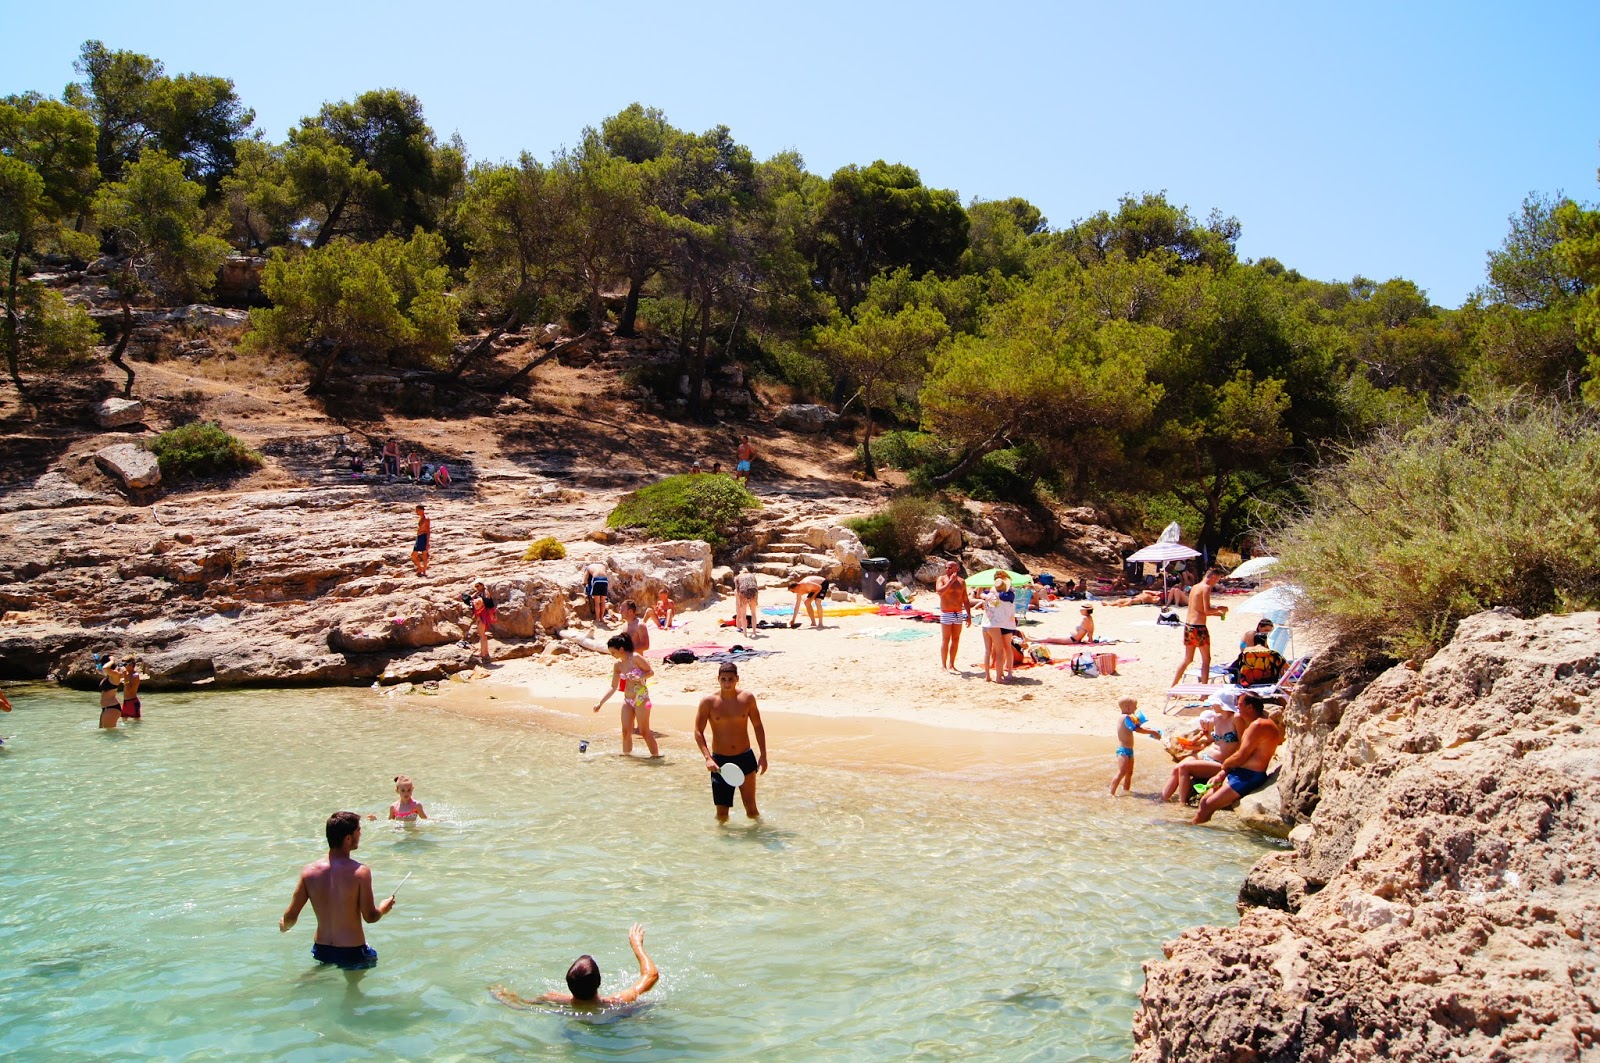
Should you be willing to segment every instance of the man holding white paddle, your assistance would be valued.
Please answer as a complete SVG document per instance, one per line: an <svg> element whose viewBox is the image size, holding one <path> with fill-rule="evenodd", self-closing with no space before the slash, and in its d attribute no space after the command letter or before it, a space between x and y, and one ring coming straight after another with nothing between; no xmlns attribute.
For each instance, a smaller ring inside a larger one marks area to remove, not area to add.
<svg viewBox="0 0 1600 1063"><path fill-rule="evenodd" d="M718 822L727 822L735 789L740 794L747 816L753 820L760 815L756 802L756 774L766 772L768 764L764 729L754 695L738 690L738 669L731 661L718 666L719 692L701 699L695 723L695 737L710 774L713 799ZM759 759L751 748L749 729L753 724ZM708 749L705 732L708 723L711 730L711 743Z"/></svg>
<svg viewBox="0 0 1600 1063"><path fill-rule="evenodd" d="M311 955L319 962L352 971L375 966L378 953L365 943L363 923L375 923L395 906L394 893L380 903L374 900L371 870L351 857L360 842L361 817L354 812L342 811L331 814L325 828L329 849L328 856L304 867L289 906L280 920L279 930L286 933L295 923L305 904L310 902L318 921Z"/></svg>

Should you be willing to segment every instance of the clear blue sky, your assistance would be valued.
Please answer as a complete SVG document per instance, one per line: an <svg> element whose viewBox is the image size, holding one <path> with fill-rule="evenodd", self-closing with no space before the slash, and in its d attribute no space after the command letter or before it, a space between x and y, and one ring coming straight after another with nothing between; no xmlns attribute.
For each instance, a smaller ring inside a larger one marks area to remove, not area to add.
<svg viewBox="0 0 1600 1063"><path fill-rule="evenodd" d="M416 93L441 138L459 132L475 159L545 156L633 100L661 108L676 126L698 130L724 123L760 157L798 148L816 174L880 158L916 166L927 184L958 190L964 200L1022 195L1040 206L1056 226L1115 205L1120 194L1162 190L1202 219L1213 206L1242 220L1241 254L1273 257L1318 279L1410 277L1440 305L1457 306L1482 279L1485 253L1504 239L1508 218L1528 191L1562 191L1586 203L1600 199L1600 3L1132 3L658 3L282 2L238 9L215 3L62 4L9 0L0 94L30 90L59 93L86 38L158 57L169 71L226 75L272 139L325 102L392 85Z"/></svg>

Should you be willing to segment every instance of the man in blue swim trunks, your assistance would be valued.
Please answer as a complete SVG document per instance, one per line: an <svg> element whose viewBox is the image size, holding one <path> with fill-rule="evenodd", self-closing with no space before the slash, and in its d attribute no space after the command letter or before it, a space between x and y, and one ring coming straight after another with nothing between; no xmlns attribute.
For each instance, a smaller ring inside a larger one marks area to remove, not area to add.
<svg viewBox="0 0 1600 1063"><path fill-rule="evenodd" d="M737 462L735 476L740 481L748 484L754 452L749 436L745 434L742 438L736 453Z"/></svg>
<svg viewBox="0 0 1600 1063"><path fill-rule="evenodd" d="M363 923L375 923L393 908L396 900L392 894L382 903L375 903L370 869L350 857L360 842L361 820L357 813L342 811L331 814L324 828L329 847L328 856L304 867L291 901L279 923L280 932L288 932L309 900L318 921L311 955L319 962L348 970L357 970L375 966L378 954L365 943Z"/></svg>
<svg viewBox="0 0 1600 1063"><path fill-rule="evenodd" d="M1264 713L1264 701L1258 696L1247 691L1238 697L1237 720L1243 727L1239 747L1222 762L1222 784L1214 785L1201 799L1193 823L1197 825L1207 823L1215 811L1229 806L1263 786L1268 779L1268 768L1275 752L1284 739L1282 728Z"/></svg>

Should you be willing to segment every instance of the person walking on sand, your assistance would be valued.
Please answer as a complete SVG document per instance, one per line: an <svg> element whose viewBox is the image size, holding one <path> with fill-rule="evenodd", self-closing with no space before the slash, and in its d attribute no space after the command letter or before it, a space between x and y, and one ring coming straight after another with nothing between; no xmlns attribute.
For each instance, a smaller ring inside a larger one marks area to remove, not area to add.
<svg viewBox="0 0 1600 1063"><path fill-rule="evenodd" d="M625 599L622 606L622 614L625 625L625 632L632 641L635 653L643 654L650 650L650 637L648 625L641 620L637 603L630 599Z"/></svg>
<svg viewBox="0 0 1600 1063"><path fill-rule="evenodd" d="M972 603L964 579L960 576L958 561L948 561L944 571L935 582L940 604L940 629L941 637L940 658L942 671L958 672L957 657L963 626L970 628Z"/></svg>
<svg viewBox="0 0 1600 1063"><path fill-rule="evenodd" d="M468 601L473 613L473 623L477 629L479 640L479 655L483 664L487 665L492 663L489 647L489 630L497 619L496 604L481 580L474 585Z"/></svg>
<svg viewBox="0 0 1600 1063"><path fill-rule="evenodd" d="M1144 714L1138 711L1137 701L1129 696L1118 700L1119 718L1116 733L1118 744L1116 751L1116 773L1111 784L1110 793L1114 797L1120 783L1125 794L1130 790L1134 764L1133 733L1141 733L1160 738L1162 733L1157 729L1146 728Z"/></svg>
<svg viewBox="0 0 1600 1063"><path fill-rule="evenodd" d="M795 604L789 624L791 628L799 626L797 618L803 602L811 628L821 629L823 615L821 602L831 586L830 581L818 576L808 576L790 585L789 590L795 594Z"/></svg>
<svg viewBox="0 0 1600 1063"><path fill-rule="evenodd" d="M358 848L361 834L361 817L350 811L333 812L324 827L329 849L327 856L304 867L290 903L279 922L280 933L290 930L309 901L318 920L311 954L319 963L332 964L348 971L374 967L379 956L366 942L362 923L375 923L395 907L394 894L379 904L374 901L370 868L354 860L351 854Z"/></svg>
<svg viewBox="0 0 1600 1063"><path fill-rule="evenodd" d="M720 774L723 765L733 763L745 774L738 789L747 817L751 819L760 818L756 800L756 778L767 771L768 761L765 733L754 694L738 690L738 669L731 661L719 665L717 694L704 697L699 704L695 724L695 738L709 772L717 821L727 822L735 789ZM748 731L753 727L759 758L752 750ZM705 731L710 726L711 742L708 749Z"/></svg>
<svg viewBox="0 0 1600 1063"><path fill-rule="evenodd" d="M747 486L752 466L755 451L748 435L744 435L741 440L736 452L736 466L735 477Z"/></svg>
<svg viewBox="0 0 1600 1063"><path fill-rule="evenodd" d="M1264 713L1264 700L1257 695L1247 692L1239 695L1236 718L1243 727L1238 748L1222 762L1223 785L1210 788L1200 801L1193 823L1197 825L1207 823L1217 809L1225 808L1264 786L1268 778L1268 769L1274 754L1284 738L1282 728Z"/></svg>
<svg viewBox="0 0 1600 1063"><path fill-rule="evenodd" d="M418 523L411 559L418 576L426 576L429 561L431 530L431 521L421 503L415 506L415 512L418 518Z"/></svg>
<svg viewBox="0 0 1600 1063"><path fill-rule="evenodd" d="M607 600L609 589L609 571L603 562L591 562L581 571L584 579L584 595L590 602L594 624L598 626L605 624L607 616Z"/></svg>
<svg viewBox="0 0 1600 1063"><path fill-rule="evenodd" d="M530 1006L542 1003L573 1006L586 1009L614 1007L633 1003L659 982L659 970L644 949L645 928L636 922L630 930L629 942L639 965L639 977L633 986L607 998L599 995L602 977L596 961L589 955L580 956L569 968L566 974L567 992L551 991L534 1000L524 998L499 985L490 988L491 996L505 1004Z"/></svg>
<svg viewBox="0 0 1600 1063"><path fill-rule="evenodd" d="M1186 619L1183 625L1184 657L1171 684L1175 686L1182 682L1184 674L1199 650L1201 683L1210 683L1210 636L1206 621L1212 616L1226 618L1227 607L1212 607L1211 594L1221 575L1216 567L1207 568L1203 581L1195 585L1188 599Z"/></svg>
<svg viewBox="0 0 1600 1063"><path fill-rule="evenodd" d="M735 629L754 639L756 633L757 613L759 590L757 577L747 565L743 567L735 580L736 602ZM744 629L748 617L748 632Z"/></svg>
<svg viewBox="0 0 1600 1063"><path fill-rule="evenodd" d="M614 693L621 689L623 693L621 713L622 754L631 755L633 736L636 732L642 736L652 758L660 757L658 744L650 725L650 714L652 706L647 683L654 676L653 668L646 659L636 653L631 639L625 634L618 634L607 640L606 647L616 660L610 688L594 709L597 714Z"/></svg>

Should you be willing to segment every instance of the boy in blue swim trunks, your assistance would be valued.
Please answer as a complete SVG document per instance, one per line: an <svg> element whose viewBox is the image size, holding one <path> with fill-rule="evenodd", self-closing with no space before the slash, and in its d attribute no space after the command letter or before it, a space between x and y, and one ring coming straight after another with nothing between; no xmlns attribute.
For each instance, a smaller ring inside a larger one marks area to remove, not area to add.
<svg viewBox="0 0 1600 1063"><path fill-rule="evenodd" d="M320 963L335 965L349 971L375 966L378 954L365 943L363 923L375 923L395 907L393 893L382 903L374 903L371 870L350 857L360 843L361 819L357 813L342 811L331 814L324 828L329 847L328 856L304 867L291 902L279 922L280 933L291 930L308 900L318 920L311 956Z"/></svg>
<svg viewBox="0 0 1600 1063"><path fill-rule="evenodd" d="M735 477L744 483L748 483L754 452L749 436L745 434L742 438L736 454L737 463Z"/></svg>
<svg viewBox="0 0 1600 1063"><path fill-rule="evenodd" d="M1119 719L1116 732L1118 741L1116 756L1117 770L1111 785L1110 792L1114 797L1120 783L1125 793L1130 790L1134 764L1133 733L1143 733L1159 739L1161 734L1160 730L1146 727L1146 719L1143 713L1139 712L1136 700L1130 697L1124 697L1118 701Z"/></svg>

